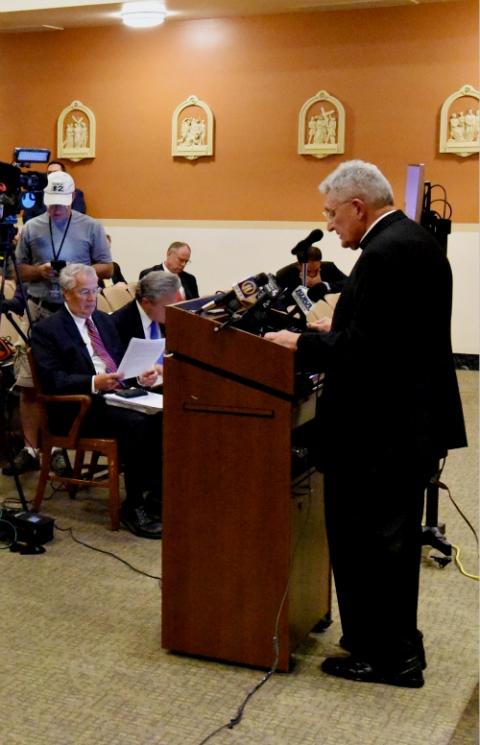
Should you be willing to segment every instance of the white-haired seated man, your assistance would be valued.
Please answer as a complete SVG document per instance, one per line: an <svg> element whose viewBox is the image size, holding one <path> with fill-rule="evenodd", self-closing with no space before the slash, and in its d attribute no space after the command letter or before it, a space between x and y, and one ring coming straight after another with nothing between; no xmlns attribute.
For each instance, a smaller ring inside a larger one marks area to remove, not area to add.
<svg viewBox="0 0 480 745"><path fill-rule="evenodd" d="M88 413L82 429L82 435L115 438L118 442L120 457L124 470L126 498L121 508L121 521L134 534L149 538L161 538L161 524L157 516L151 513L145 500L145 494L161 493L161 466L162 414L146 415L135 411L109 406L102 394L116 389L120 384L121 376L116 369L123 356L125 349L111 316L96 309L98 278L93 267L74 263L66 266L60 273L60 282L65 302L59 311L36 324L32 329L31 344L43 391L52 394L91 394L92 406ZM76 412L62 403L60 408L51 407L49 414L50 425L53 431L61 433L67 429ZM139 377L139 385L150 386L156 381L157 370L151 369Z"/></svg>

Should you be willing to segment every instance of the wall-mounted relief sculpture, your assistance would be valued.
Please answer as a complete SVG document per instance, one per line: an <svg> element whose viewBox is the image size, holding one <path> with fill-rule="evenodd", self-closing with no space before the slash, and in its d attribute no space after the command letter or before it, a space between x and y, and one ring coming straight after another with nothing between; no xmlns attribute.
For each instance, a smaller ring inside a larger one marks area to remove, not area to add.
<svg viewBox="0 0 480 745"><path fill-rule="evenodd" d="M439 152L444 153L451 153L463 157L480 152L480 91L469 85L464 85L448 97L442 105L440 116L440 135Z"/></svg>
<svg viewBox="0 0 480 745"><path fill-rule="evenodd" d="M192 95L180 104L175 110L172 117L172 156L182 157L192 160L205 156L213 155L214 119L213 114L209 106L204 102Z"/></svg>
<svg viewBox="0 0 480 745"><path fill-rule="evenodd" d="M57 157L77 161L87 158L95 158L96 121L93 112L79 101L74 101L62 111L57 122Z"/></svg>
<svg viewBox="0 0 480 745"><path fill-rule="evenodd" d="M320 159L330 155L344 152L345 126L345 111L341 102L323 89L304 103L299 113L298 134L298 153L311 155Z"/></svg>

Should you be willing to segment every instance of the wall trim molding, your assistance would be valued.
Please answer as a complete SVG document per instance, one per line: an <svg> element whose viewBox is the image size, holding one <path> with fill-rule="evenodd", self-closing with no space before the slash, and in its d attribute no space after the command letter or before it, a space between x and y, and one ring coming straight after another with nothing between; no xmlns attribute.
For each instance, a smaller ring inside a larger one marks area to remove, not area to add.
<svg viewBox="0 0 480 745"><path fill-rule="evenodd" d="M220 229L229 228L237 230L244 229L268 230L277 229L291 229L310 230L319 226L326 231L326 222L313 219L309 221L261 221L213 220L176 220L154 219L130 219L108 218L97 218L102 224L114 227L140 227L167 228L171 227L180 228L191 228ZM452 223L452 232L480 232L480 223Z"/></svg>

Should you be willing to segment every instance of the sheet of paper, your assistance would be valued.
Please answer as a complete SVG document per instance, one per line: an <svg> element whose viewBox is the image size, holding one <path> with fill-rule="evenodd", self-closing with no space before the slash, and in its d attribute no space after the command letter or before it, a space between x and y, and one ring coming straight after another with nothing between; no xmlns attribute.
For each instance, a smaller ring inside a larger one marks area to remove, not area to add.
<svg viewBox="0 0 480 745"><path fill-rule="evenodd" d="M132 338L129 343L128 347L122 360L118 368L118 372L123 373L126 379L139 376L147 370L152 368L158 359L163 354L165 347L165 339L148 339Z"/></svg>
<svg viewBox="0 0 480 745"><path fill-rule="evenodd" d="M163 395L148 391L147 395L128 399L118 396L114 393L107 393L104 397L108 404L120 407L134 410L150 414L154 414L163 409Z"/></svg>

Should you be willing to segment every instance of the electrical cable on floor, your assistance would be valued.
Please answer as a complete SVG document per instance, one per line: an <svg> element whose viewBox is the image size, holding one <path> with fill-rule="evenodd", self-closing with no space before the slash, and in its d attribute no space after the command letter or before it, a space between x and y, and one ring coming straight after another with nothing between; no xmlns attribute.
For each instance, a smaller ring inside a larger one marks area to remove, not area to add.
<svg viewBox="0 0 480 745"><path fill-rule="evenodd" d="M81 545L90 549L107 555L121 562L134 571L147 577L161 581L161 576L152 575L137 568L124 559L109 551L92 545L85 542L78 538L74 535L72 527L62 528L56 523L56 528L62 532L65 532L69 534L73 540Z"/></svg>
<svg viewBox="0 0 480 745"><path fill-rule="evenodd" d="M231 718L229 722L222 725L204 738L198 745L204 745L222 731L226 729L232 729L240 723L243 717L244 711L249 701L261 687L263 687L274 674L277 669L279 657L279 645L278 632L281 614L288 595L294 560L302 537L310 516L311 500L311 475L308 473L308 491L306 491L308 498L308 505L304 522L300 530L291 556L289 572L285 589L275 617L274 634L272 639L274 651L274 660L271 667L257 684L249 691L240 705L235 715Z"/></svg>
<svg viewBox="0 0 480 745"><path fill-rule="evenodd" d="M477 546L477 557L478 553L479 542L478 535L474 527L467 517L460 508L454 499L448 486L444 483L440 481L440 476L442 472L445 461L445 459L435 482L435 484L438 488L446 491L452 504L468 526L474 535ZM468 578L474 579L476 581L480 581L480 576L472 574L466 571L460 559L460 547L452 543L450 544L455 551L455 562L461 573Z"/></svg>
<svg viewBox="0 0 480 745"><path fill-rule="evenodd" d="M442 482L441 483L438 479L437 484L438 488L446 490L449 497L452 503L458 512L464 520L472 532L475 538L477 545L477 554L478 552L479 540L478 535L473 526L466 516L462 511L453 498L450 490L448 486Z"/></svg>
<svg viewBox="0 0 480 745"><path fill-rule="evenodd" d="M454 544L450 544L455 551L455 561L461 573L468 578L474 579L476 581L480 581L480 576L469 573L465 570L461 561L460 560L460 548Z"/></svg>

